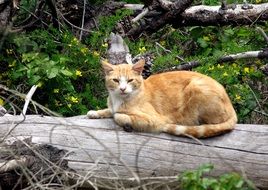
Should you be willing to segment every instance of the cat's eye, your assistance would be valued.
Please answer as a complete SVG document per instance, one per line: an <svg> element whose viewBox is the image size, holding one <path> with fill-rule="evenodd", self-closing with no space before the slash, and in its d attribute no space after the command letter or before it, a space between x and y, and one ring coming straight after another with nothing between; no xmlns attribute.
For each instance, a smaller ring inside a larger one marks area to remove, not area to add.
<svg viewBox="0 0 268 190"><path fill-rule="evenodd" d="M117 79L113 79L114 82L119 83L119 80Z"/></svg>
<svg viewBox="0 0 268 190"><path fill-rule="evenodd" d="M129 83L134 81L134 79L129 79L127 82Z"/></svg>

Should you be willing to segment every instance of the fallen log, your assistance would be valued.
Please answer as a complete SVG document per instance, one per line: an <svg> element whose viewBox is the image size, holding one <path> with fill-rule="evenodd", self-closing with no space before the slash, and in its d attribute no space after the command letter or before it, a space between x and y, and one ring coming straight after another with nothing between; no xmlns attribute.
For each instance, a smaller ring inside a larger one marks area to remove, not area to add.
<svg viewBox="0 0 268 190"><path fill-rule="evenodd" d="M146 18L138 25L134 25L130 30L125 32L128 37L135 39L143 33L150 34L160 30L164 25L170 24L176 28L188 26L220 26L231 25L235 26L242 25L251 25L255 23L265 23L268 18L268 3L256 4L233 4L229 5L213 6L200 5L196 6L190 6L188 2L186 0L188 6L182 6L184 1L177 1L173 2L169 2L168 6L161 5L152 7L148 13L142 17ZM131 6L127 4L125 6L126 9L134 9L136 10L141 9L141 6ZM166 10L161 12L157 9L161 9Z"/></svg>
<svg viewBox="0 0 268 190"><path fill-rule="evenodd" d="M122 130L110 119L91 120L82 117L65 118L27 115L26 117L20 116L4 116L0 118L0 186L7 187L6 183L20 184L18 182L14 183L14 175L19 173L16 180L22 180L21 174L27 177L29 186L37 187L46 182L63 186L67 184L66 176L76 182L72 186L80 187L88 185L92 187L107 187L114 189L124 186L140 187L141 184L148 187L159 184L162 188L167 184L179 185L175 176L186 170L195 169L202 164L213 163L216 169L208 175L215 176L230 172L238 172L255 183L260 189L268 189L268 125L244 125L238 124L234 131L221 136L207 139L197 140L165 134L135 133L137 132L128 133ZM20 167L22 172L17 171Z"/></svg>

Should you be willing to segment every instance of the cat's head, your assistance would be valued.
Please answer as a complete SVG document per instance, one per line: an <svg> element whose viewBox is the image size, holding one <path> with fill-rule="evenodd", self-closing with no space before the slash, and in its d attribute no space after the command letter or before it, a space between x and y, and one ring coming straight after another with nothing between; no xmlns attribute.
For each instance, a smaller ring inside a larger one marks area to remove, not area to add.
<svg viewBox="0 0 268 190"><path fill-rule="evenodd" d="M141 75L142 72L144 67L145 61L142 59L133 65L129 64L125 64L113 65L105 61L102 61L102 66L104 70L106 87L110 93L112 93L123 98L128 97L135 94L135 93L139 91L143 83L143 79Z"/></svg>

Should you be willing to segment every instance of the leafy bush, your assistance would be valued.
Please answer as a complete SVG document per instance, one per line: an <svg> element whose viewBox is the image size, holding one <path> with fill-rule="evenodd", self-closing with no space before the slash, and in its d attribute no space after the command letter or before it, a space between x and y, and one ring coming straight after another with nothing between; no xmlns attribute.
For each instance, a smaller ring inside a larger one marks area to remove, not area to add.
<svg viewBox="0 0 268 190"><path fill-rule="evenodd" d="M252 183L248 180L246 180L238 174L236 173L231 173L222 175L217 178L209 177L204 177L205 173L210 173L213 169L213 165L209 164L205 164L207 165L203 165L196 170L190 171L192 170L186 171L179 176L180 188L180 189L191 190L251 190L255 189Z"/></svg>
<svg viewBox="0 0 268 190"><path fill-rule="evenodd" d="M72 35L67 31L61 34L55 31L36 30L30 34L9 38L8 45L6 52L6 56L0 58L3 60L9 60L8 71L1 76L5 76L5 84L11 88L16 88L17 85L26 85L28 90L32 85L38 85L39 88L34 97L35 100L53 110L66 116L73 115L78 113L83 114L90 108L104 107L106 101L105 98L104 87L102 77L100 70L99 59L100 53L91 50L86 46L81 43Z"/></svg>
<svg viewBox="0 0 268 190"><path fill-rule="evenodd" d="M2 72L0 76L0 82L15 90L20 85L22 92L26 93L32 85L38 85L39 87L33 98L40 103L53 110L65 116L85 114L88 109L96 109L105 107L107 94L105 88L99 62L100 56L105 57L108 44L106 43L106 39L118 21L132 12L130 11L117 11L115 15L108 17L99 18L99 27L81 42L70 32L67 30L58 31L51 28L47 30L35 30L31 32L23 33L17 36L10 34L2 47L5 51L0 55L1 67ZM232 63L218 63L217 59L223 55L230 54L252 50L259 50L266 46L266 43L262 36L256 31L254 27L188 27L181 29L176 29L168 26L149 37L144 37L134 41L126 40L131 52L133 55L142 54L149 51L154 55L154 59L153 72L160 72L165 69L182 63L181 57L185 59L184 62L191 61L198 61L202 64L194 70L210 76L224 85L234 105L239 117L239 122L267 122L267 118L256 119L252 111L257 108L264 111L268 111L268 104L261 90L268 90L266 87L268 82L263 74L259 71L259 67L264 65L264 61L256 59L236 61ZM22 100L17 100L16 104L21 108ZM156 45L156 42L161 45Z"/></svg>
<svg viewBox="0 0 268 190"><path fill-rule="evenodd" d="M13 89L20 85L24 86L23 91L25 94L33 84L39 87L33 98L33 99L52 110L65 116L69 116L81 114L85 114L90 109L99 109L106 106L106 100L107 94L104 85L104 81L99 62L100 56L104 55L108 45L105 40L112 30L116 22L123 17L131 13L131 11L117 11L114 16L100 18L100 25L99 30L93 32L91 36L85 40L85 43L81 43L72 33L67 30L60 32L50 27L47 31L42 29L22 34L19 36L10 35L4 43L5 52L0 57L0 61L5 63L5 72L1 73L0 78L3 84ZM17 99L14 103L22 108L22 101Z"/></svg>

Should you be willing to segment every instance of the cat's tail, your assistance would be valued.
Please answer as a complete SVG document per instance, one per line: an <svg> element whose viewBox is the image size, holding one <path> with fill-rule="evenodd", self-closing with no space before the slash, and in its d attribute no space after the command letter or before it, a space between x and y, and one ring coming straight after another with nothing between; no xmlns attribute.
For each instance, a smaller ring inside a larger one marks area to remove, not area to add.
<svg viewBox="0 0 268 190"><path fill-rule="evenodd" d="M226 121L222 123L216 124L206 124L194 126L189 126L170 124L166 125L163 132L166 132L174 135L187 136L192 136L198 138L205 138L219 135L230 131L234 129L237 122L237 117L235 113L233 116Z"/></svg>

